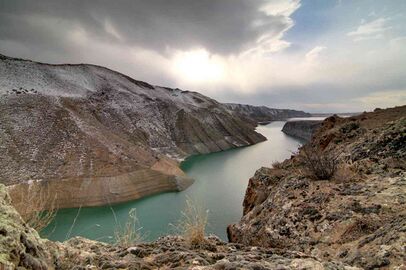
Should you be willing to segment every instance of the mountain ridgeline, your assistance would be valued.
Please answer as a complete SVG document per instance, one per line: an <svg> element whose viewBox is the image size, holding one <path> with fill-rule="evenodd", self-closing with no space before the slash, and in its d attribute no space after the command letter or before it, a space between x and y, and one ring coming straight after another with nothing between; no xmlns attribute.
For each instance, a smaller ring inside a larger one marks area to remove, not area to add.
<svg viewBox="0 0 406 270"><path fill-rule="evenodd" d="M258 119L248 119L240 116L239 108L232 108L198 93L151 85L100 66L81 64L54 65L0 56L0 148L2 152L0 159L0 182L8 185L12 197L18 198L32 185L40 186L57 195L57 203L59 208L101 205L131 200L162 191L181 190L193 183L178 167L179 161L190 155L214 152L254 144L266 139L254 130Z"/></svg>
<svg viewBox="0 0 406 270"><path fill-rule="evenodd" d="M279 109L271 108L264 106L257 106L242 104L228 103L223 104L229 111L231 113L241 118L253 121L254 122L266 124L272 121L276 121L285 120L289 118L300 117L310 117L312 114L301 111L286 109Z"/></svg>

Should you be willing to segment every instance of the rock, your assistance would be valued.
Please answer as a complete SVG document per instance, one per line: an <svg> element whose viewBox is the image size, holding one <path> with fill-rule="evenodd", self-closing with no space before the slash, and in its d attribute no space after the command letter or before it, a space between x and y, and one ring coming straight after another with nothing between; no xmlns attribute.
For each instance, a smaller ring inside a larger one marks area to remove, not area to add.
<svg viewBox="0 0 406 270"><path fill-rule="evenodd" d="M309 117L312 115L302 111L283 109L279 109L271 108L264 106L257 106L241 104L229 103L225 103L224 106L227 110L233 114L237 115L250 121L256 124L266 124L272 121L285 120L289 118L300 117Z"/></svg>
<svg viewBox="0 0 406 270"><path fill-rule="evenodd" d="M14 269L21 266L24 269L36 269L40 270L44 269L54 269L54 263L56 259L57 253L56 245L47 240L41 239L36 231L26 225L20 216L11 204L10 198L4 185L0 184L0 230L1 234L0 239L0 269Z"/></svg>
<svg viewBox="0 0 406 270"><path fill-rule="evenodd" d="M286 134L294 137L299 138L307 142L311 140L312 137L315 132L321 125L322 121L314 120L297 120L295 121L290 121L286 122L282 129L282 131Z"/></svg>
<svg viewBox="0 0 406 270"><path fill-rule="evenodd" d="M324 262L314 257L287 251L279 254L277 250L222 242L217 236L210 236L206 238L206 244L200 248L192 247L181 236L165 236L156 241L148 243L135 243L130 247L125 247L98 242L79 237L73 238L63 243L56 243L40 238L37 232L25 224L17 212L10 204L10 199L4 186L0 184L0 269L31 269L35 270L58 269L156 269L164 268L175 269L295 269L339 269L350 269L347 264L336 262Z"/></svg>
<svg viewBox="0 0 406 270"><path fill-rule="evenodd" d="M406 259L404 249L406 242L406 212L405 203L406 185L403 184L406 178L403 168L406 154L406 106L402 106L378 111L348 118L331 117L326 119L315 133L308 145L339 154L340 167L350 171L344 184L335 174L331 181L314 181L307 178L300 158L294 156L272 169L260 168L249 181L243 205L243 216L239 223L228 225L227 234L231 242L262 247L273 248L283 251L298 251L328 260L335 260L366 269L387 268L402 268ZM266 191L266 196L261 195Z"/></svg>

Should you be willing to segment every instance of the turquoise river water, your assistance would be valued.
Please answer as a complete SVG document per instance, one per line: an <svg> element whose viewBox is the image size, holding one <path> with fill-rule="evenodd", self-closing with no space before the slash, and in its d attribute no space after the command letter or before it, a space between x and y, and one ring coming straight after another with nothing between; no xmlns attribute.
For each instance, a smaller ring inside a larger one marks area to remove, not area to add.
<svg viewBox="0 0 406 270"><path fill-rule="evenodd" d="M257 127L257 131L264 135L268 140L252 146L215 153L190 157L183 162L181 167L188 175L195 179L195 183L184 192L171 192L154 195L139 200L118 204L111 207L97 207L74 209L65 209L59 210L55 219L41 234L53 240L62 241L74 236L80 235L91 239L109 242L113 240L114 230L117 223L112 210L113 209L118 221L124 224L127 219L129 210L135 208L143 234L146 235L147 240L154 240L160 236L175 232L172 225L179 220L187 198L191 198L194 202L208 210L208 233L214 233L226 241L226 228L228 224L239 221L242 215L242 203L248 181L261 166L270 166L275 161L281 161L289 157L300 145L300 141L284 134L281 130L285 122L280 121Z"/></svg>

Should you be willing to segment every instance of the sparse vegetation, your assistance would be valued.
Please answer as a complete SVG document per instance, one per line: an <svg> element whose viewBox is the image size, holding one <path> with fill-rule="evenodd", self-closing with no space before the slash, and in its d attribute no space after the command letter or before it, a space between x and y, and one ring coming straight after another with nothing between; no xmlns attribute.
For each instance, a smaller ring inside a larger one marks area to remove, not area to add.
<svg viewBox="0 0 406 270"><path fill-rule="evenodd" d="M136 213L136 209L132 208L129 212L127 221L124 225L120 224L117 219L115 213L113 209L112 210L116 223L116 228L114 232L114 238L116 244L124 247L128 247L136 243L140 242L144 239L144 235L141 233L142 228L139 223Z"/></svg>
<svg viewBox="0 0 406 270"><path fill-rule="evenodd" d="M31 184L33 185L28 185L26 191L21 193L19 200L13 200L13 204L25 222L31 227L39 231L40 231L49 225L56 215L57 211L56 200L57 197L56 194L51 194L49 189L47 185L43 185Z"/></svg>
<svg viewBox="0 0 406 270"><path fill-rule="evenodd" d="M373 232L379 228L379 224L376 220L370 219L365 219L357 218L350 224L349 224L343 233L341 238L338 242L345 243L351 241L353 241L364 235L369 234Z"/></svg>
<svg viewBox="0 0 406 270"><path fill-rule="evenodd" d="M355 171L351 165L346 163L341 163L337 165L337 168L334 174L333 178L336 182L341 183L352 182L357 181L359 180L359 176Z"/></svg>
<svg viewBox="0 0 406 270"><path fill-rule="evenodd" d="M282 163L278 161L274 161L272 164L272 168L279 169L283 168L282 167Z"/></svg>
<svg viewBox="0 0 406 270"><path fill-rule="evenodd" d="M181 233L188 244L193 247L197 247L202 246L206 242L205 237L205 232L207 224L208 214L208 210L204 210L202 207L198 206L196 202L193 202L189 197L186 201L185 209L182 213L181 218L178 223L175 227L179 233Z"/></svg>
<svg viewBox="0 0 406 270"><path fill-rule="evenodd" d="M302 148L303 152L301 156L304 168L309 175L313 178L317 180L330 180L336 172L338 165L338 154L326 151L324 151L317 147L307 145Z"/></svg>

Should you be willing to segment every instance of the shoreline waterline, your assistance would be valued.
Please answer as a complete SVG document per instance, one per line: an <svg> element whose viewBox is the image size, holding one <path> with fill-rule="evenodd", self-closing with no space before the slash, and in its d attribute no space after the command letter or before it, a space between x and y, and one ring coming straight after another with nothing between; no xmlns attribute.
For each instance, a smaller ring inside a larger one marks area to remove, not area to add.
<svg viewBox="0 0 406 270"><path fill-rule="evenodd" d="M264 126L258 126L257 131L264 135L269 140L250 146L202 155L196 155L188 157L178 165L190 177L195 179L195 183L182 192L166 192L153 195L133 201L118 204L110 206L82 208L78 217L72 228L73 221L79 209L59 209L56 219L41 234L53 240L63 241L70 237L79 235L91 239L108 242L113 242L114 230L117 226L114 215L122 226L127 219L129 210L135 207L143 234L147 235L146 240L155 240L160 236L175 233L171 224L176 224L185 206L185 201L189 197L201 207L209 210L208 233L213 233L227 241L226 230L227 225L238 221L242 215L242 203L249 178L262 166L270 167L274 161L281 161L290 157L292 151L297 149L301 142L282 133L281 130L285 121L276 121Z"/></svg>

